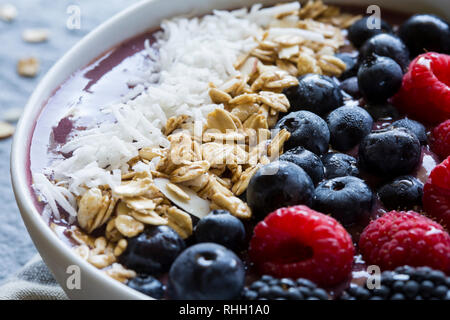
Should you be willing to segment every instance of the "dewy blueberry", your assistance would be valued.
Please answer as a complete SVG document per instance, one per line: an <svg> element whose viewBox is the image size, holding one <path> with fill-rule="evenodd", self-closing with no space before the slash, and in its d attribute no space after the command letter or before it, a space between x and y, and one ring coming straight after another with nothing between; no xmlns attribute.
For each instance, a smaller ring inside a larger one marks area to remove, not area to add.
<svg viewBox="0 0 450 320"><path fill-rule="evenodd" d="M321 159L316 155L300 146L289 150L280 156L279 160L291 162L297 165L303 169L310 177L315 185L316 185L323 179L324 175L324 168Z"/></svg>
<svg viewBox="0 0 450 320"><path fill-rule="evenodd" d="M261 167L251 179L248 186L247 193L247 201L257 219L261 220L269 213L281 207L303 204L309 206L312 202L314 188L314 184L309 176L304 170L294 163L283 161L278 161Z"/></svg>
<svg viewBox="0 0 450 320"><path fill-rule="evenodd" d="M348 29L348 38L357 49L367 40L376 35L381 33L388 32L388 33L392 32L392 27L385 21L381 19L378 19L381 28L369 28L369 23L368 21L370 17L364 17L351 25Z"/></svg>
<svg viewBox="0 0 450 320"><path fill-rule="evenodd" d="M284 91L284 92L289 100L291 107L291 111L306 110L315 113L320 116L324 116L329 112L335 109L343 104L343 99L341 91L335 81L331 77L314 74L307 74L298 78L299 83L298 86L292 87Z"/></svg>
<svg viewBox="0 0 450 320"><path fill-rule="evenodd" d="M288 114L279 120L274 129L286 129L292 134L285 144L286 151L287 150L300 146L318 155L325 153L327 151L330 138L330 133L326 122L320 116L308 111L296 111Z"/></svg>

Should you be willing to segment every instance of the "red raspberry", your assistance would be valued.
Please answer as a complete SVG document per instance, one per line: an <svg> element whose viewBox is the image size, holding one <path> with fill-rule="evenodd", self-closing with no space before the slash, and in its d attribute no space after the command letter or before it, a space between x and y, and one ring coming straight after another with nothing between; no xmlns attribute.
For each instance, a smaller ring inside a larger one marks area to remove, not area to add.
<svg viewBox="0 0 450 320"><path fill-rule="evenodd" d="M450 155L448 158L434 168L431 172L426 183L425 182L423 193L423 206L426 213L435 218L450 230Z"/></svg>
<svg viewBox="0 0 450 320"><path fill-rule="evenodd" d="M272 275L278 277L301 278L307 278L324 287L335 285L347 279L351 272L354 252L354 248L351 237L343 227L336 220L331 217L315 211L305 206L300 205L287 208L281 208L270 214L255 227L249 250L250 258L260 273Z"/></svg>
<svg viewBox="0 0 450 320"><path fill-rule="evenodd" d="M381 217L373 221L366 227L361 235L359 243L359 248L365 261L369 264L378 265L381 269L388 270L392 270L399 266L407 265L414 266L428 266L432 268L441 270L448 273L450 272L450 235L445 231L441 225L422 215L413 211L403 212L392 211L385 214Z"/></svg>
<svg viewBox="0 0 450 320"><path fill-rule="evenodd" d="M430 139L431 148L433 152L437 154L441 159L444 159L450 155L450 120L448 120L443 122L439 125L433 129Z"/></svg>
<svg viewBox="0 0 450 320"><path fill-rule="evenodd" d="M431 52L420 55L410 63L408 72L404 76L401 89L392 99L392 103L401 110L410 116L419 120L431 123L438 123L450 118L450 55L441 54Z"/></svg>

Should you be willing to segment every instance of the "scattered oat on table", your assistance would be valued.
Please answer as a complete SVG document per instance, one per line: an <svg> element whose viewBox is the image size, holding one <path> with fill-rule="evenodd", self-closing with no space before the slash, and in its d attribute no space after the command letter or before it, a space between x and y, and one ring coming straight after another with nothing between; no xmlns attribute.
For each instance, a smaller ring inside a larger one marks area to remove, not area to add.
<svg viewBox="0 0 450 320"><path fill-rule="evenodd" d="M19 75L26 77L35 77L37 74L39 70L39 62L36 58L33 57L29 58L19 59L17 66L17 71Z"/></svg>
<svg viewBox="0 0 450 320"><path fill-rule="evenodd" d="M11 4L4 4L0 5L0 19L4 21L9 22L13 21L17 16L17 10L15 6Z"/></svg>
<svg viewBox="0 0 450 320"><path fill-rule="evenodd" d="M12 136L15 130L15 127L12 125L6 122L0 121L0 139L8 138L8 137Z"/></svg>
<svg viewBox="0 0 450 320"><path fill-rule="evenodd" d="M47 41L49 36L49 32L48 29L41 28L39 29L25 29L22 33L22 39L27 42L32 43L38 43Z"/></svg>
<svg viewBox="0 0 450 320"><path fill-rule="evenodd" d="M2 117L3 120L9 122L14 122L18 121L23 112L23 108L19 107L13 107L15 108L10 108L3 112Z"/></svg>

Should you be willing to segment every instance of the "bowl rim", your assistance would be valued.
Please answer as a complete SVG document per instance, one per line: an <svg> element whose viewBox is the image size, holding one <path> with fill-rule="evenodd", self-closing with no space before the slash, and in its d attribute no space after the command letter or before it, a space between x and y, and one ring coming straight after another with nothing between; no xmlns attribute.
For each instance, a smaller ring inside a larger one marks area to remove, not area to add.
<svg viewBox="0 0 450 320"><path fill-rule="evenodd" d="M154 299L141 293L110 277L83 259L78 255L52 231L37 209L35 203L34 196L29 185L27 174L27 166L29 166L29 144L32 138L36 122L45 106L47 99L69 78L58 74L65 74L64 67L77 56L82 49L94 41L117 23L137 13L148 5L156 5L168 0L141 0L119 12L99 25L83 37L62 56L57 61L41 79L26 104L22 115L17 124L11 148L10 163L10 171L13 190L22 218L35 245L38 235L45 239L45 244L64 260L72 262L97 280L106 290L110 289L116 292L121 292L131 299ZM266 3L289 2L294 0L247 0L240 2L236 0L210 0L210 7L217 7L219 3L223 7L232 7L232 3L240 3L241 7L256 3ZM352 0L336 0L329 3L353 4ZM117 40L103 52L105 52L121 42ZM368 0L361 0L359 5L363 6L372 1ZM90 62L94 61L103 54L91 57ZM404 12L411 12L412 8L402 8ZM201 0L199 6L205 6L206 0ZM57 83L58 85L49 88L50 84ZM43 249L36 245L40 254ZM64 291L69 292L65 286L61 285ZM174 7L176 1L172 1L170 6ZM79 69L78 67L71 71L69 75ZM435 4L442 0L431 0ZM194 0L185 2L193 4ZM168 18L174 15L163 15ZM386 2L382 0L378 2ZM414 2L421 2L420 0Z"/></svg>

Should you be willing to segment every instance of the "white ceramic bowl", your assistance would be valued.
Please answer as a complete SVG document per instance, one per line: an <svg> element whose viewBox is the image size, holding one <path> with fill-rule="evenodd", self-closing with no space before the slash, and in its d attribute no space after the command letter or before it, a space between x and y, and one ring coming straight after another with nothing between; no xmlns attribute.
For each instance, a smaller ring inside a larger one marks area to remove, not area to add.
<svg viewBox="0 0 450 320"><path fill-rule="evenodd" d="M141 2L118 14L104 23L86 36L57 62L46 75L37 87L29 100L15 133L11 156L11 173L14 193L25 224L40 254L70 298L77 299L148 299L148 297L110 278L80 258L54 234L41 217L33 201L33 197L28 184L26 172L28 148L35 122L43 106L54 90L74 72L90 63L94 59L115 45L145 31L159 26L162 19L181 14L191 14L198 15L207 13L214 9L225 9L236 8L257 3L272 4L278 1L268 0L155 0ZM435 13L448 19L450 15L450 2L446 0L398 0L394 1L386 0L382 1L370 0L342 0L340 1L324 1L328 3L356 4L363 5L378 4L382 8L412 13L419 12ZM72 265L76 265L80 267L81 285L80 289L68 289L66 284L71 273L67 273L67 268Z"/></svg>

